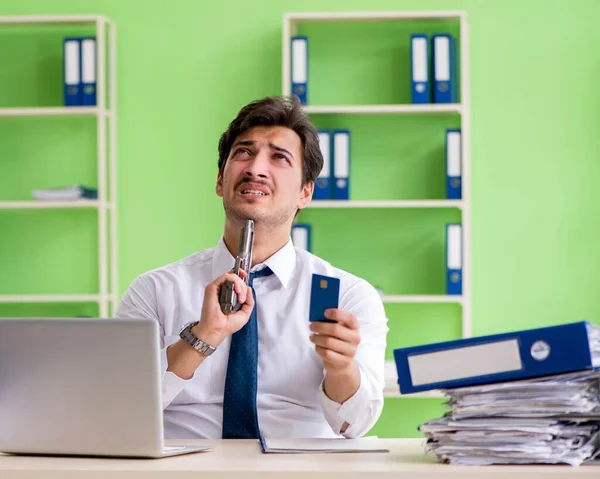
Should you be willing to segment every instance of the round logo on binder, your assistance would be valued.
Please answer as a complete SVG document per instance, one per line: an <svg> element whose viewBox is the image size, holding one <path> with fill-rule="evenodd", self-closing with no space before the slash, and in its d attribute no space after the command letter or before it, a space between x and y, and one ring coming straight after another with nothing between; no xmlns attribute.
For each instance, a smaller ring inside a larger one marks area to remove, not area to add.
<svg viewBox="0 0 600 479"><path fill-rule="evenodd" d="M448 84L444 82L440 82L442 83L439 83L438 87L440 91L445 92L448 90Z"/></svg>
<svg viewBox="0 0 600 479"><path fill-rule="evenodd" d="M542 361L548 358L550 354L550 347L548 343L542 340L537 340L539 341L534 342L530 350L531 356L538 361Z"/></svg>
<svg viewBox="0 0 600 479"><path fill-rule="evenodd" d="M338 179L336 183L338 188L344 188L346 185L346 181L342 179Z"/></svg>
<svg viewBox="0 0 600 479"><path fill-rule="evenodd" d="M456 187L460 186L460 180L455 178L452 178L450 184L451 182L451 186Z"/></svg>
<svg viewBox="0 0 600 479"><path fill-rule="evenodd" d="M416 91L420 93L423 93L425 90L425 85L421 83L418 83L416 86Z"/></svg>

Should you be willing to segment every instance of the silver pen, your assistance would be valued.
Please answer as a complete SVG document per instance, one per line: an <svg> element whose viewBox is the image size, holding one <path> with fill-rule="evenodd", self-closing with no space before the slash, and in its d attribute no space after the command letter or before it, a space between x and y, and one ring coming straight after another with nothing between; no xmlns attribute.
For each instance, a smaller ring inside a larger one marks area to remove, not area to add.
<svg viewBox="0 0 600 479"><path fill-rule="evenodd" d="M235 260L234 273L239 276L240 269L242 269L247 273L243 281L248 284L250 270L252 263L252 258L254 238L254 221L250 219L246 220L241 230L240 235L237 255ZM226 314L239 310L242 306L239 302L232 282L226 281L221 286L219 299L222 312Z"/></svg>

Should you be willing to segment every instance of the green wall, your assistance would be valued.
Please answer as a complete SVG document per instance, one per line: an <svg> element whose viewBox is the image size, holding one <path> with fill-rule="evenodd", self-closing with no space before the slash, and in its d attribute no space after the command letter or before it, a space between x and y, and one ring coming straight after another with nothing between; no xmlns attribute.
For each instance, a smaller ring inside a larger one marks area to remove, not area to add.
<svg viewBox="0 0 600 479"><path fill-rule="evenodd" d="M189 0L154 4L138 1L19 0L0 4L0 15L103 13L118 25L118 117L120 294L137 274L214 245L222 231L223 209L214 192L218 137L242 105L261 96L281 93L281 28L283 11L303 11L410 10L467 10L471 39L473 331L482 334L588 319L599 323L600 296L596 290L600 250L597 246L600 189L596 187L600 171L600 95L596 91L599 4L593 0L453 0L426 0L318 1L200 2ZM366 278L390 293L443 293L443 223L461 219L458 212L385 210L335 211L312 210L301 213L300 220L314 223L315 253ZM461 124L457 115L427 117L315 116L318 126L347 127L353 131L353 199L438 198L443 196L443 129ZM97 287L95 213L91 211L0 212L0 294L33 293L93 293ZM408 102L407 34L413 31L437 31L450 25L311 28L306 30L313 40L310 75L314 103ZM0 119L0 200L27 199L32 188L96 181L94 119ZM50 29L40 33L22 30L0 31L0 106L60 105L60 40L66 31ZM461 312L457 305L389 305L390 329L388 359L394 347L459 337ZM442 412L439 399L387 399L383 416L372 432L384 436L419 436L416 425ZM96 315L94 305L0 305L0 315Z"/></svg>

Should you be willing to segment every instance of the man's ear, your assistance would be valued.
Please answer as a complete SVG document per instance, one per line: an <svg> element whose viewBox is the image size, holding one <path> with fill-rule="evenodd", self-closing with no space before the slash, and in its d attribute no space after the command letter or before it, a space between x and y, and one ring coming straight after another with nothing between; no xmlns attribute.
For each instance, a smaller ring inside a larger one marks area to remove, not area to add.
<svg viewBox="0 0 600 479"><path fill-rule="evenodd" d="M303 209L309 204L312 199L314 188L314 182L308 182L302 187L300 197L297 206L299 209Z"/></svg>
<svg viewBox="0 0 600 479"><path fill-rule="evenodd" d="M218 172L217 180L216 185L216 193L219 197L223 197L223 187L222 176L221 172Z"/></svg>

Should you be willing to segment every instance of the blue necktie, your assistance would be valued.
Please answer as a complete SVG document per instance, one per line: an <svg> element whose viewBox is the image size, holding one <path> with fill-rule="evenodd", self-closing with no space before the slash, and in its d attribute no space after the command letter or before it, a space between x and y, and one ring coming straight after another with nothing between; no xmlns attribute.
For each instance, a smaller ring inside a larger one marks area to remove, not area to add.
<svg viewBox="0 0 600 479"><path fill-rule="evenodd" d="M232 335L225 385L223 408L223 420L222 439L238 439L259 438L259 431L256 402L257 390L258 334L256 295L254 295L255 303L249 321L237 332ZM267 276L273 274L270 268L266 267L262 270L249 274L249 285L252 286L254 278Z"/></svg>

